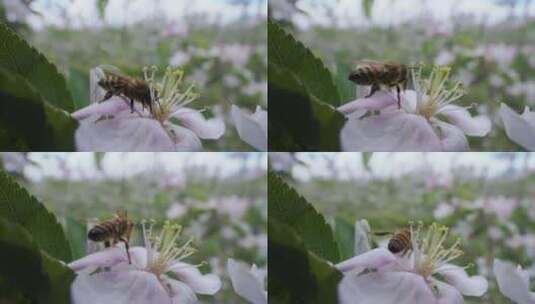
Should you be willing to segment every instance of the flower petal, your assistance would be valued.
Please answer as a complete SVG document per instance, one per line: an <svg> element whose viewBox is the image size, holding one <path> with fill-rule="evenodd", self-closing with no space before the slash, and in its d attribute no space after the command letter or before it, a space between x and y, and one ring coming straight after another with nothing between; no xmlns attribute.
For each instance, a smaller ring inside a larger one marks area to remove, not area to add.
<svg viewBox="0 0 535 304"><path fill-rule="evenodd" d="M170 136L158 121L145 117L141 117L136 113L131 114L129 109L118 114L113 118L96 120L94 116L83 121L80 125L75 134L75 138L78 151L148 151L175 151L175 146Z"/></svg>
<svg viewBox="0 0 535 304"><path fill-rule="evenodd" d="M379 269L392 263L396 262L396 258L391 252L384 248L376 248L362 254L341 262L335 265L337 269L343 272L360 272L368 268Z"/></svg>
<svg viewBox="0 0 535 304"><path fill-rule="evenodd" d="M105 73L103 69L99 67L98 67L91 69L89 74L90 78L90 101L93 105L93 103L97 103L102 101L106 93L105 90L98 85L99 80L105 78Z"/></svg>
<svg viewBox="0 0 535 304"><path fill-rule="evenodd" d="M240 138L258 150L263 151L267 151L267 112L258 107L257 108L255 113L251 115L240 109L236 106L232 104L231 114Z"/></svg>
<svg viewBox="0 0 535 304"><path fill-rule="evenodd" d="M535 151L535 113L529 111L527 108L521 116L515 112L506 105L502 103L499 112L504 124L505 130L507 135L511 140L520 145L526 149L530 151Z"/></svg>
<svg viewBox="0 0 535 304"><path fill-rule="evenodd" d="M436 299L424 279L419 275L408 272L372 272L361 275L357 275L354 273L346 274L339 284L338 288L339 304L375 304L379 303L384 304L431 304L436 303Z"/></svg>
<svg viewBox="0 0 535 304"><path fill-rule="evenodd" d="M515 267L513 264L495 259L494 262L494 271L500 292L508 298L518 304L535 304L535 293L529 291L529 278L526 272L519 267Z"/></svg>
<svg viewBox="0 0 535 304"><path fill-rule="evenodd" d="M464 269L460 267L450 264L446 264L437 270L441 275L445 277L449 284L453 286L458 290L464 295L471 296L481 296L487 291L488 287L488 283L486 279L482 276L468 276Z"/></svg>
<svg viewBox="0 0 535 304"><path fill-rule="evenodd" d="M445 283L436 280L432 283L434 283L438 290L437 300L437 304L463 304L464 300L460 292L454 287Z"/></svg>
<svg viewBox="0 0 535 304"><path fill-rule="evenodd" d="M435 124L437 125L438 129L438 135L440 139L441 151L451 152L452 151L469 151L469 147L468 142L464 133L461 129L451 124L435 120Z"/></svg>
<svg viewBox="0 0 535 304"><path fill-rule="evenodd" d="M114 115L129 108L129 104L122 99L123 98L117 97L113 97L105 102L98 103L94 103L88 106L83 108L76 111L71 114L72 117L78 120L82 120L94 115L102 116L103 115Z"/></svg>
<svg viewBox="0 0 535 304"><path fill-rule="evenodd" d="M367 111L380 110L397 103L397 99L391 94L387 92L383 91L378 91L373 95L367 98L360 98L353 101L347 103L339 107L338 110L345 115L349 115L358 111L367 110Z"/></svg>
<svg viewBox="0 0 535 304"><path fill-rule="evenodd" d="M124 262L128 261L125 249L120 247L110 247L82 258L72 262L68 265L72 270L76 272L86 270L84 269L89 269L93 270L99 267L110 267L118 264ZM132 247L131 253L133 249Z"/></svg>
<svg viewBox="0 0 535 304"><path fill-rule="evenodd" d="M207 294L211 295L216 293L221 287L221 281L217 275L213 274L208 274L204 275L194 266L181 262L177 262L171 266L168 270L172 272L177 276L179 280L183 282L193 289L196 293L203 294Z"/></svg>
<svg viewBox="0 0 535 304"><path fill-rule="evenodd" d="M438 137L427 120L420 116L406 113L399 111L395 111L374 116L370 116L362 119L350 118L346 123L341 132L341 142L343 151L369 151L373 152L392 151L439 151L441 147Z"/></svg>
<svg viewBox="0 0 535 304"><path fill-rule="evenodd" d="M203 115L198 111L193 109L185 108L181 108L174 113L173 116L180 121L182 125L191 130L199 137L203 139L218 139L224 134L225 130L225 126L224 121L220 118L205 119Z"/></svg>
<svg viewBox="0 0 535 304"><path fill-rule="evenodd" d="M192 304L197 303L198 299L194 291L186 284L176 280L168 278L166 282L171 289L172 304Z"/></svg>
<svg viewBox="0 0 535 304"><path fill-rule="evenodd" d="M471 115L465 108L454 105L448 105L441 109L440 114L444 115L452 124L460 128L466 134L470 136L485 136L490 132L491 128L491 122L488 117L483 115L477 116L472 117Z"/></svg>
<svg viewBox="0 0 535 304"><path fill-rule="evenodd" d="M170 298L156 276L148 272L142 271L111 271L107 272L100 272L92 275L86 274L79 274L73 283L71 289L72 304L107 304L111 303L118 304L143 304L147 303L162 304L170 304Z"/></svg>
<svg viewBox="0 0 535 304"><path fill-rule="evenodd" d="M237 294L246 299L251 303L256 304L267 304L267 294L264 288L264 282L259 280L252 272L250 268L246 264L237 262L230 258L227 263L227 269L234 289Z"/></svg>
<svg viewBox="0 0 535 304"><path fill-rule="evenodd" d="M171 124L167 126L170 128L174 138L174 149L177 151L198 151L202 149L202 144L198 136L194 132L187 128L176 125Z"/></svg>

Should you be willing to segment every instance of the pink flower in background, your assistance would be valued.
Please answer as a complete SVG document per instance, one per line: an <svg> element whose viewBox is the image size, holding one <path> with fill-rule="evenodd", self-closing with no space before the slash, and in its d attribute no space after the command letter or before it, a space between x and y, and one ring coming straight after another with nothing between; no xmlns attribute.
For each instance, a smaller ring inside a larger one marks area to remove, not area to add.
<svg viewBox="0 0 535 304"><path fill-rule="evenodd" d="M516 46L512 46L504 44L490 44L486 46L484 55L487 60L496 62L503 67L510 66L514 59L518 55L518 50Z"/></svg>
<svg viewBox="0 0 535 304"><path fill-rule="evenodd" d="M219 58L223 61L229 62L239 67L244 67L248 62L253 48L249 45L237 44L225 44L217 47L217 54Z"/></svg>
<svg viewBox="0 0 535 304"><path fill-rule="evenodd" d="M443 243L449 233L447 228L434 224L429 227L427 231L423 231L421 226L415 229L411 229L413 251L407 256L396 255L384 248L376 248L337 264L336 268L343 272L344 276L338 287L339 303L344 304L422 304L463 303L463 295L480 297L487 291L488 283L484 276L468 276L463 268L449 263L463 253L457 248L458 241L450 248L444 248ZM439 280L443 278L446 282Z"/></svg>
<svg viewBox="0 0 535 304"><path fill-rule="evenodd" d="M246 264L229 259L227 263L227 269L234 289L236 293L245 299L250 303L255 304L267 304L268 293L265 289L265 285L266 271L258 269L255 264L251 267L247 266Z"/></svg>
<svg viewBox="0 0 535 304"><path fill-rule="evenodd" d="M221 282L218 276L211 274L202 275L196 266L185 263L181 260L196 252L190 247L191 240L178 247L176 243L182 229L178 226L166 223L159 235L153 235L152 226L147 231L143 224L143 238L145 242L145 247L133 247L130 251L133 264L129 264L123 247L111 247L70 263L69 267L78 273L71 289L72 303L77 304L144 304L148 303L161 304L178 303L182 304L197 303L196 293L201 294L214 295L221 287Z"/></svg>
<svg viewBox="0 0 535 304"><path fill-rule="evenodd" d="M433 213L434 218L438 220L439 219L443 219L453 214L455 210L455 207L450 204L446 203L440 203L436 208Z"/></svg>
<svg viewBox="0 0 535 304"><path fill-rule="evenodd" d="M472 117L467 109L452 104L464 95L461 84L457 83L451 88L446 88L446 83L449 77L450 69L446 67L435 67L429 79L422 79L420 71L412 73L415 90L407 90L401 94L401 110L397 104L397 93L378 92L368 98L361 98L343 105L338 109L349 118L341 132L341 142L343 151L469 151L469 146L465 135L474 136L485 136L490 132L491 123L488 117L484 116ZM373 111L381 111L378 115L369 114Z"/></svg>
<svg viewBox="0 0 535 304"><path fill-rule="evenodd" d="M522 114L518 114L506 105L502 103L499 112L501 119L502 119L507 136L513 141L529 151L535 151L535 113L530 111L530 110L527 106Z"/></svg>
<svg viewBox="0 0 535 304"><path fill-rule="evenodd" d="M517 200L513 198L509 198L501 196L495 197L490 197L483 200L483 208L485 212L490 213L496 214L499 220L505 221L509 218L518 205L519 204Z"/></svg>
<svg viewBox="0 0 535 304"><path fill-rule="evenodd" d="M498 259L495 259L493 268L500 292L510 300L517 304L535 304L535 293L530 291L529 274L519 266L515 266L511 263L502 261Z"/></svg>
<svg viewBox="0 0 535 304"><path fill-rule="evenodd" d="M267 138L268 132L267 128L268 120L267 122L268 115L266 111L257 106L256 111L252 114L240 109L236 106L232 105L231 114L240 138L255 148L260 151L267 151Z"/></svg>
<svg viewBox="0 0 535 304"><path fill-rule="evenodd" d="M159 102L154 105L152 113L136 104L134 114L130 109L129 102L121 97L115 96L104 102L99 103L103 95L103 91L97 84L104 72L100 67L91 71L91 98L92 104L73 113L73 117L80 121L80 125L75 134L77 150L82 151L195 151L203 149L200 139L217 139L223 135L225 128L223 120L219 118L205 119L200 111L185 107L198 97L193 92L193 85L184 91L179 89L183 76L182 71L168 68L161 83L154 83L154 69L149 77L145 69L145 79L151 86L151 95L154 96L154 90L160 91Z"/></svg>

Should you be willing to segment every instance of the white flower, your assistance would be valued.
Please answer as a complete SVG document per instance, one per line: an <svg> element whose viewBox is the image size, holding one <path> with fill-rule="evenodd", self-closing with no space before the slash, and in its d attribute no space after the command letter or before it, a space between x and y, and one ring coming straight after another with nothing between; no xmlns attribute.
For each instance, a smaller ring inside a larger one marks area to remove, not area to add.
<svg viewBox="0 0 535 304"><path fill-rule="evenodd" d="M253 304L267 304L267 291L265 290L264 283L266 275L266 272L258 269L255 264L249 268L246 264L229 259L227 263L227 269L234 289L236 293Z"/></svg>
<svg viewBox="0 0 535 304"><path fill-rule="evenodd" d="M368 98L358 99L343 105L338 109L349 118L341 132L341 143L343 151L466 151L470 149L465 135L474 136L484 136L489 133L491 126L490 120L485 116L472 117L467 109L451 104L464 95L460 83L456 83L450 88L445 87L451 70L446 67L435 67L428 79L422 79L420 71L416 71L412 73L415 90L408 90L401 93L401 109L398 109L396 93L378 92ZM378 115L363 115L372 111L381 111ZM444 117L448 122L443 121Z"/></svg>
<svg viewBox="0 0 535 304"><path fill-rule="evenodd" d="M76 143L78 151L194 151L202 149L201 139L216 139L222 136L225 130L225 125L221 118L205 119L199 111L185 107L196 99L197 95L193 93L193 85L183 91L180 88L183 76L182 71L170 68L166 70L163 80L159 83L154 82L155 67L150 75L144 70L145 79L150 85L152 98L159 91L159 102L155 102L152 113L136 103L134 113L132 113L128 101L121 97L115 96L108 100L101 103L103 91L98 85L96 80L105 73L100 67L91 71L91 92L92 104L73 113L72 116L80 121L80 125L75 134Z"/></svg>
<svg viewBox="0 0 535 304"><path fill-rule="evenodd" d="M499 113L504 125L507 136L513 141L529 151L535 151L535 112L530 111L530 110L527 106L522 114L518 114L506 105L502 103L500 108Z"/></svg>
<svg viewBox="0 0 535 304"><path fill-rule="evenodd" d="M248 45L236 44L229 44L225 45L217 46L217 55L222 61L229 62L239 67L243 67L248 63L252 47Z"/></svg>
<svg viewBox="0 0 535 304"><path fill-rule="evenodd" d="M257 106L256 110L252 115L234 105L232 105L231 114L240 138L258 150L263 151L267 151L267 136L268 132L267 125L267 111L264 110Z"/></svg>
<svg viewBox="0 0 535 304"><path fill-rule="evenodd" d="M529 291L530 284L529 281L529 274L519 266L515 267L513 264L495 259L494 262L494 271L500 292L515 303L518 304L535 304L535 293Z"/></svg>
<svg viewBox="0 0 535 304"><path fill-rule="evenodd" d="M111 247L68 264L78 274L71 288L72 304L144 304L148 303L159 304L188 304L197 302L196 294L204 294L213 295L221 288L221 282L219 277L213 274L202 275L196 266L185 263L181 261L195 252L190 246L190 241L179 247L176 242L181 230L179 226L166 223L159 235L152 235L152 226L148 227L148 232L143 225L143 235L145 242L145 247L133 247L130 251L133 264L129 264L123 247Z"/></svg>
<svg viewBox="0 0 535 304"><path fill-rule="evenodd" d="M191 58L190 54L187 53L180 50L178 51L176 51L172 56L169 62L172 66L182 66L188 63L189 62Z"/></svg>
<svg viewBox="0 0 535 304"><path fill-rule="evenodd" d="M411 241L413 250L410 254L403 256L399 254L395 255L385 248L376 248L335 265L338 269L344 273L344 277L338 287L339 303L346 304L350 303L367 304L433 304L463 303L463 295L470 296L481 296L486 292L488 284L485 278L481 276L469 277L463 268L448 263L462 254L458 248L458 241L450 248L443 248L449 230L445 227L433 223L426 232L420 224L417 228L411 227ZM438 278L444 278L447 282L442 282Z"/></svg>
<svg viewBox="0 0 535 304"><path fill-rule="evenodd" d="M433 212L433 215L435 219L443 219L449 216L454 213L455 209L451 204L445 203L443 202L438 205Z"/></svg>

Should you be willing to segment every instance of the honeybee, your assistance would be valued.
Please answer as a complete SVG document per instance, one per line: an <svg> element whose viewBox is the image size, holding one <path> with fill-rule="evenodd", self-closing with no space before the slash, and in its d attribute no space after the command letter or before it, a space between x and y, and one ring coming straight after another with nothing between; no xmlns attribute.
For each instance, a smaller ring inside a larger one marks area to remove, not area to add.
<svg viewBox="0 0 535 304"><path fill-rule="evenodd" d="M400 96L401 86L405 91L408 80L408 73L410 69L409 67L403 64L391 63L368 60L357 61L357 64L354 70L350 72L348 79L358 85L371 85L370 93L365 98L372 96L376 91L380 90L381 86L390 88L396 86L398 103L398 108L401 108L401 103Z"/></svg>
<svg viewBox="0 0 535 304"><path fill-rule="evenodd" d="M129 241L134 225L134 223L128 218L126 210L117 210L115 217L116 218L100 222L89 230L88 235L89 239L96 242L104 242L106 248L111 246L109 245L114 245L120 241L124 242L129 263L131 265L131 259L129 251Z"/></svg>
<svg viewBox="0 0 535 304"><path fill-rule="evenodd" d="M97 84L106 91L104 98L98 102L103 102L114 96L122 96L129 99L132 114L134 111L134 101L140 102L143 108L148 107L152 114L153 103L159 103L159 93L154 89L152 89L154 96L151 96L151 88L146 81L130 77L122 74L118 69L112 67L104 66L102 69L104 73L101 79L99 79Z"/></svg>
<svg viewBox="0 0 535 304"><path fill-rule="evenodd" d="M404 228L394 233L386 232L376 232L373 234L379 235L383 235L392 234L392 236L388 243L388 250L394 254L398 254L399 252L403 256L412 251L411 232L410 228Z"/></svg>

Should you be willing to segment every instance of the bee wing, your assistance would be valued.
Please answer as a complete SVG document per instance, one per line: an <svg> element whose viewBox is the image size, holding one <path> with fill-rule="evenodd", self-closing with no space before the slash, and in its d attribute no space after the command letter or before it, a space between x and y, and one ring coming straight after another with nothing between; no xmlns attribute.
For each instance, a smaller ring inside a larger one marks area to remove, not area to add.
<svg viewBox="0 0 535 304"><path fill-rule="evenodd" d="M91 103L95 103L99 102L103 100L106 93L106 92L103 88L98 85L98 82L102 79L106 78L106 74L102 68L98 67L96 67L90 71L90 89L91 87L90 96L90 101Z"/></svg>
<svg viewBox="0 0 535 304"><path fill-rule="evenodd" d="M97 66L107 75L113 75L125 77L129 77L126 74L121 71L118 67L111 65L105 64L104 64Z"/></svg>

